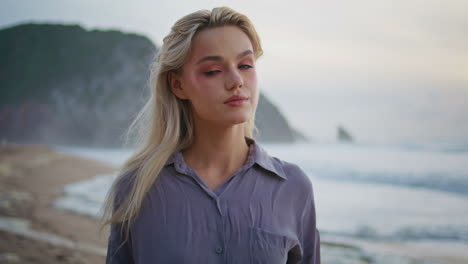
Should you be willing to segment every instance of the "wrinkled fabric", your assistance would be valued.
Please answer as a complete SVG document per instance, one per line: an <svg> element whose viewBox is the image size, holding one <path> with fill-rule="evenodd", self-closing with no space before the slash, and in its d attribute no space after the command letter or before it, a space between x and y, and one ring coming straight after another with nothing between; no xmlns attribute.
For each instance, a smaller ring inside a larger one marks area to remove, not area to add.
<svg viewBox="0 0 468 264"><path fill-rule="evenodd" d="M246 141L249 147L248 157L244 165L231 175L223 184L213 191L204 183L194 170L187 165L181 151L175 152L166 163L157 180L142 203L142 207L131 226L129 240L123 243L118 224L111 225L106 263L131 263L146 264L150 263L173 264L183 263L226 264L246 264L250 263L279 264L320 264L320 237L316 225L315 205L311 181L301 168L294 164L269 155L254 139L246 137ZM122 190L129 189L123 185Z"/></svg>

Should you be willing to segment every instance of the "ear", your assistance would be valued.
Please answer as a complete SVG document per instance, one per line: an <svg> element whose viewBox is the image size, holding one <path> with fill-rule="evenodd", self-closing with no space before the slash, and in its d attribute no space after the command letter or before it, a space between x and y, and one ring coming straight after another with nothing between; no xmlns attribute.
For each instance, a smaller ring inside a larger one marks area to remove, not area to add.
<svg viewBox="0 0 468 264"><path fill-rule="evenodd" d="M183 99L188 99L187 95L186 95L185 91L182 86L182 81L179 75L172 71L169 71L167 76L168 82L168 83L173 94L180 99L185 100Z"/></svg>

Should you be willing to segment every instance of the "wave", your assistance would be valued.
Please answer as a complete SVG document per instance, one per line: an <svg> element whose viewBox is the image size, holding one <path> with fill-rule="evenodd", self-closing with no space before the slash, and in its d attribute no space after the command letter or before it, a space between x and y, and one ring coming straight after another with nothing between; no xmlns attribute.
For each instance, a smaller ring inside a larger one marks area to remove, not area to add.
<svg viewBox="0 0 468 264"><path fill-rule="evenodd" d="M329 235L334 235L355 238L360 238L368 240L397 241L407 241L430 240L450 241L461 242L468 242L468 226L424 226L426 227L411 226L401 227L391 232L384 233L369 225L363 225L358 227L353 232L345 232L321 230L321 233Z"/></svg>
<svg viewBox="0 0 468 264"><path fill-rule="evenodd" d="M315 143L290 146L268 146L271 153L279 157L288 157L287 159L298 164L314 177L333 180L396 185L414 188L423 188L460 194L468 196L468 146L458 145L448 143L431 145L427 144L414 145L390 144L386 145L368 144L320 144Z"/></svg>
<svg viewBox="0 0 468 264"><path fill-rule="evenodd" d="M434 190L443 191L464 195L468 195L468 176L464 173L454 174L448 175L447 172L431 172L422 174L407 172L408 173L382 172L375 171L373 172L368 172L350 169L324 168L309 168L309 172L317 177L342 181L346 181L368 183L388 184L393 185L415 188L425 188Z"/></svg>
<svg viewBox="0 0 468 264"><path fill-rule="evenodd" d="M370 147L374 146L375 147L385 148L392 149L397 149L409 151L429 152L452 153L468 153L468 140L461 141L443 141L417 142L404 142L389 144L356 144L358 145Z"/></svg>
<svg viewBox="0 0 468 264"><path fill-rule="evenodd" d="M102 204L105 199L112 182L117 176L117 174L99 174L93 178L86 180L66 185L64 189L64 196L54 201L53 206L57 208L70 211L81 214L90 216L99 219L101 215Z"/></svg>

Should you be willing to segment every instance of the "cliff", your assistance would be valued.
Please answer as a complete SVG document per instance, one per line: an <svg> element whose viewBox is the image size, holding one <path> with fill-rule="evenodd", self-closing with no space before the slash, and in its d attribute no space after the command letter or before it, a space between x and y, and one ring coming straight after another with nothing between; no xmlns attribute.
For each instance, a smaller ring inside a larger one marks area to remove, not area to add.
<svg viewBox="0 0 468 264"><path fill-rule="evenodd" d="M148 66L158 48L147 37L117 31L87 30L78 25L34 24L22 24L0 30L0 127L0 139L9 141L26 142L38 142L58 144L73 144L103 146L117 146L121 144L121 137L147 96L146 82L148 77ZM291 128L282 114L265 96L261 95L257 113L257 126L260 132L257 136L260 141L273 142L289 142L304 138L301 134Z"/></svg>

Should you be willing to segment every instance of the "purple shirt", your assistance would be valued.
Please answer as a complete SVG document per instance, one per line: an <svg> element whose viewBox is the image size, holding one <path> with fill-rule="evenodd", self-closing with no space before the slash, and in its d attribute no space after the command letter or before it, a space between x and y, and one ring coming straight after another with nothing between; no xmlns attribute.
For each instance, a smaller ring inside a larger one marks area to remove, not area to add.
<svg viewBox="0 0 468 264"><path fill-rule="evenodd" d="M250 147L246 163L229 177L225 182L214 191L208 188L192 168L187 165L180 151L174 153L163 168L157 180L142 203L142 207L131 227L129 241L119 248L122 242L117 223L111 226L106 263L171 264L188 263L221 264L246 264L250 263L283 264L287 263L320 264L320 239L316 224L315 206L311 181L299 166L272 156L252 138L245 138Z"/></svg>

